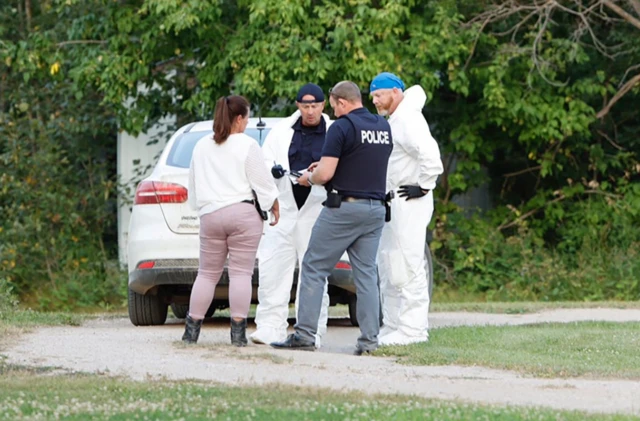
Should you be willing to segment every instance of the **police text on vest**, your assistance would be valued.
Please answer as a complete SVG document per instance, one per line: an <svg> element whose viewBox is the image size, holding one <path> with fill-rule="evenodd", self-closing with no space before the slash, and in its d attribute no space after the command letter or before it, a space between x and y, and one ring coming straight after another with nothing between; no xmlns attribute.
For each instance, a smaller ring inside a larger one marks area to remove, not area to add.
<svg viewBox="0 0 640 421"><path fill-rule="evenodd" d="M389 133L390 132L385 131L361 130L361 140L363 144L365 141L371 144L389 144Z"/></svg>

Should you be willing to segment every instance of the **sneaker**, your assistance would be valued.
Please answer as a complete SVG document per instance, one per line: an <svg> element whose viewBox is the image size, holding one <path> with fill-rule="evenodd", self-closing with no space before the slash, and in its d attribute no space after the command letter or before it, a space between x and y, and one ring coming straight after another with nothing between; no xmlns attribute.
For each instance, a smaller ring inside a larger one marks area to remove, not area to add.
<svg viewBox="0 0 640 421"><path fill-rule="evenodd" d="M422 336L409 336L399 331L396 331L379 338L379 346L399 345L406 345L415 343L426 342L428 341L428 335Z"/></svg>
<svg viewBox="0 0 640 421"><path fill-rule="evenodd" d="M282 342L286 337L286 331L283 335L278 335L274 329L268 328L259 328L250 335L250 340L254 343L259 344L263 344L267 345L276 342Z"/></svg>
<svg viewBox="0 0 640 421"><path fill-rule="evenodd" d="M270 344L273 348L280 349L300 350L311 351L315 351L316 347L314 341L308 341L303 339L296 333L289 335L284 341L280 342L274 342Z"/></svg>

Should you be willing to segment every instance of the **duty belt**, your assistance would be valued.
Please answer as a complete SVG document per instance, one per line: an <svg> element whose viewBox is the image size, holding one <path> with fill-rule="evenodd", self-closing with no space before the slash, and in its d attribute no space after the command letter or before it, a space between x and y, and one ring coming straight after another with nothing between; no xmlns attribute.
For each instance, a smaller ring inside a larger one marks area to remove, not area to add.
<svg viewBox="0 0 640 421"><path fill-rule="evenodd" d="M384 205L385 201L384 200L367 198L360 198L348 196L343 196L342 199L343 202L351 202L356 203L363 202L374 203L378 203Z"/></svg>

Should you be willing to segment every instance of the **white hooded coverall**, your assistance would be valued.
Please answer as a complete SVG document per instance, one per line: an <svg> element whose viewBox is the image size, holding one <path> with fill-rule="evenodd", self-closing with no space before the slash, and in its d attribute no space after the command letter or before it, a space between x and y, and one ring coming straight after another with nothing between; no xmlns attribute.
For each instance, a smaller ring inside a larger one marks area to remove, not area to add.
<svg viewBox="0 0 640 421"><path fill-rule="evenodd" d="M300 267L310 239L313 227L326 199L326 192L323 186L312 186L311 191L303 206L298 210L292 188L291 179L288 174L275 181L279 191L280 220L277 225L267 227L259 247L257 256L259 268L258 304L255 320L258 329L251 336L252 340L268 344L286 340L288 323L288 308L296 264ZM269 133L262 147L266 164L270 170L276 163L280 165L289 172L289 150L294 134L293 126L301 116L297 110L293 115L278 123ZM316 340L316 347L320 347L322 334L326 333L328 316L329 298L326 285L323 299ZM296 316L300 283L298 275L296 298ZM331 123L329 117L323 114L327 129Z"/></svg>
<svg viewBox="0 0 640 421"><path fill-rule="evenodd" d="M391 201L391 221L384 225L378 255L378 263L384 327L381 332L380 345L403 344L428 340L428 313L430 301L427 278L425 253L426 231L434 210L433 191L438 177L443 171L439 148L422 113L426 98L424 90L417 85L405 90L403 99L389 119L394 143L388 166L387 191L394 190L397 196ZM403 197L398 197L398 188L403 185L417 185L431 191L421 198L407 200Z"/></svg>

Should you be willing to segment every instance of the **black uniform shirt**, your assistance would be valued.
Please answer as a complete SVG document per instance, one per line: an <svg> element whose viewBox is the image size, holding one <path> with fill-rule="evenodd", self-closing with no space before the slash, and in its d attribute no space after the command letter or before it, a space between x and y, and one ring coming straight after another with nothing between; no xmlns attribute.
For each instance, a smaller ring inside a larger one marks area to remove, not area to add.
<svg viewBox="0 0 640 421"><path fill-rule="evenodd" d="M326 156L340 158L333 179L328 183L328 187L337 190L341 195L350 197L384 200L386 192L386 182L388 162L393 146L390 124L382 117L373 114L364 108L358 108L336 120L328 130L323 150L321 156Z"/></svg>

